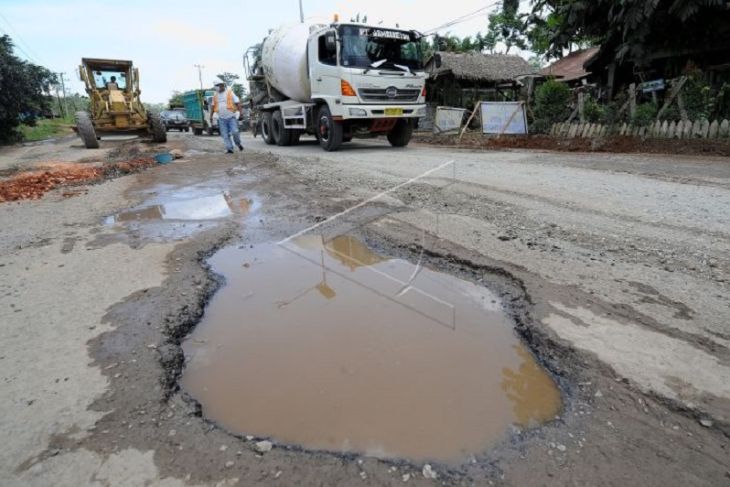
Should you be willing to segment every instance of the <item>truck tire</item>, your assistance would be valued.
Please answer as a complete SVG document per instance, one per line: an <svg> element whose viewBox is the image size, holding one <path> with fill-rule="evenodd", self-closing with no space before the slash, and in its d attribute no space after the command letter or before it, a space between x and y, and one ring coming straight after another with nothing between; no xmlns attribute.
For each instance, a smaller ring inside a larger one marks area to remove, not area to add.
<svg viewBox="0 0 730 487"><path fill-rule="evenodd" d="M299 145L302 132L298 130L292 130L291 138L290 139L291 145Z"/></svg>
<svg viewBox="0 0 730 487"><path fill-rule="evenodd" d="M163 143L167 141L167 129L159 114L153 113L149 115L148 123L150 130L152 134L152 140L157 143Z"/></svg>
<svg viewBox="0 0 730 487"><path fill-rule="evenodd" d="M413 133L413 124L410 120L400 119L396 124L394 128L388 133L387 137L390 143L394 147L404 147L408 145Z"/></svg>
<svg viewBox="0 0 730 487"><path fill-rule="evenodd" d="M214 128L211 126L206 122L204 122L204 129L207 134L207 135L212 136L214 133Z"/></svg>
<svg viewBox="0 0 730 487"><path fill-rule="evenodd" d="M78 133L86 148L99 148L99 142L91 119L88 113L84 111L80 111L75 113L75 116Z"/></svg>
<svg viewBox="0 0 730 487"><path fill-rule="evenodd" d="M272 135L275 141L278 146L288 146L292 145L293 131L285 128L282 114L279 109L272 114Z"/></svg>
<svg viewBox="0 0 730 487"><path fill-rule="evenodd" d="M193 134L197 136L201 136L203 133L203 129L199 128L193 128Z"/></svg>
<svg viewBox="0 0 730 487"><path fill-rule="evenodd" d="M276 143L273 136L272 125L273 125L272 120L273 117L271 112L265 112L262 119L261 124L261 129L262 137L264 141L267 145L273 145Z"/></svg>
<svg viewBox="0 0 730 487"><path fill-rule="evenodd" d="M342 123L334 120L327 105L323 105L319 110L317 121L317 137L322 148L327 151L337 151L343 143L343 128Z"/></svg>

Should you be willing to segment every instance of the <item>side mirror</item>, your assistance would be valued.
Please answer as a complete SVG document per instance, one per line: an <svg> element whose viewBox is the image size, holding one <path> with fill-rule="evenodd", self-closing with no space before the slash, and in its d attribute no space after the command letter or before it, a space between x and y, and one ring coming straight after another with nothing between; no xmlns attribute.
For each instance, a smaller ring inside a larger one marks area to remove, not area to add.
<svg viewBox="0 0 730 487"><path fill-rule="evenodd" d="M327 51L332 53L336 52L336 37L334 32L328 32L325 36L325 46L327 50Z"/></svg>
<svg viewBox="0 0 730 487"><path fill-rule="evenodd" d="M440 53L435 53L434 56L434 65L438 70L442 65L442 58Z"/></svg>

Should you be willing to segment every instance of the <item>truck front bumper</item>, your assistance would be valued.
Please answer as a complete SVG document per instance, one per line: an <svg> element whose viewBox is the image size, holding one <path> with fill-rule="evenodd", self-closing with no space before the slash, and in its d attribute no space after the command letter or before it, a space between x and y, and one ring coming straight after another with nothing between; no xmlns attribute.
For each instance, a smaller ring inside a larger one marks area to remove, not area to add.
<svg viewBox="0 0 730 487"><path fill-rule="evenodd" d="M426 104L390 105L349 105L342 105L342 120L353 120L362 119L360 120L391 118L417 118L426 116Z"/></svg>

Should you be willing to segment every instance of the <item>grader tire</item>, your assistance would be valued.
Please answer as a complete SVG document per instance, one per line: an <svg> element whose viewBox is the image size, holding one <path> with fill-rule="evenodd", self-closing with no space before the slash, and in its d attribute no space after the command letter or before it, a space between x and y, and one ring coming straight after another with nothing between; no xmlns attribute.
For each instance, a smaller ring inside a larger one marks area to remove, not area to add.
<svg viewBox="0 0 730 487"><path fill-rule="evenodd" d="M93 124L88 113L84 111L80 111L75 113L75 116L78 133L86 148L99 148L99 144Z"/></svg>
<svg viewBox="0 0 730 487"><path fill-rule="evenodd" d="M151 131L152 135L152 140L157 143L165 143L167 140L167 129L159 114L152 114L149 119L149 127Z"/></svg>

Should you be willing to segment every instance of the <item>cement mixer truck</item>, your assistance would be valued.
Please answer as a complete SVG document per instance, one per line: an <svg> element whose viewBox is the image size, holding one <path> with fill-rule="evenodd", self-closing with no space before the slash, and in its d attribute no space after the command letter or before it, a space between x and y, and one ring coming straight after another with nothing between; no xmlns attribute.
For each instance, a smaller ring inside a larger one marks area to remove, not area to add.
<svg viewBox="0 0 730 487"><path fill-rule="evenodd" d="M300 24L284 26L271 32L261 44L249 48L244 57L244 67L250 88L252 114L257 120L254 135L261 134L266 144L283 146L296 145L302 134L315 135L324 151L335 151L355 137L369 138L385 135L392 146L401 147L408 145L418 119L426 114L425 72L421 48L422 35L415 31L385 28L355 23L334 23L329 25L315 24Z"/></svg>

